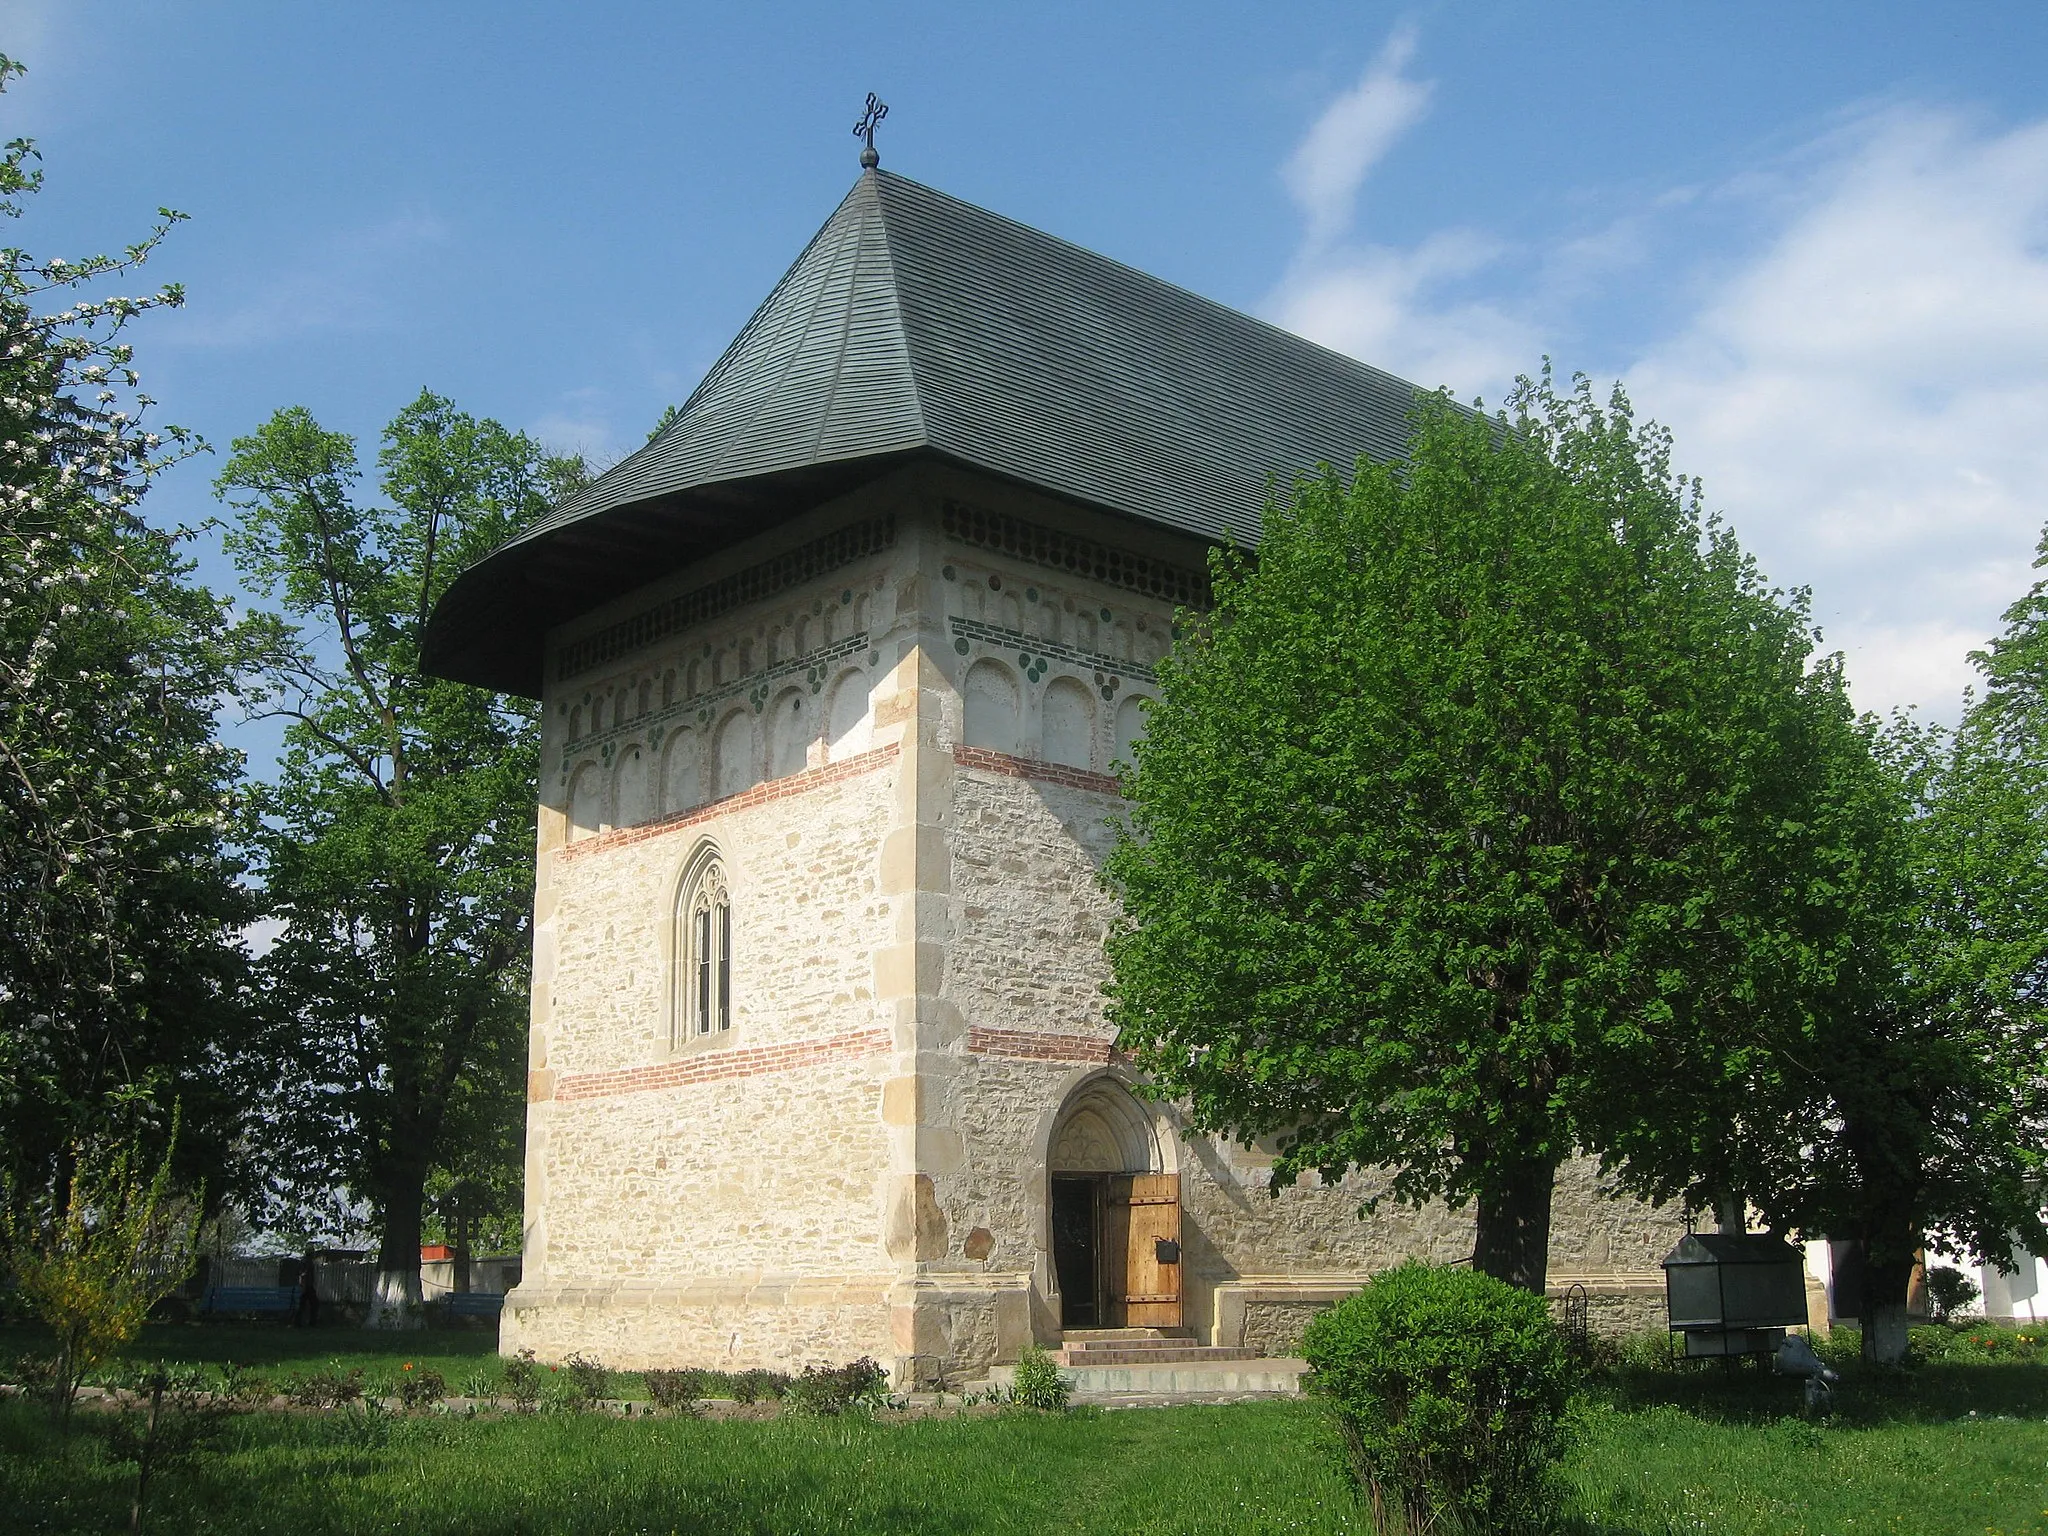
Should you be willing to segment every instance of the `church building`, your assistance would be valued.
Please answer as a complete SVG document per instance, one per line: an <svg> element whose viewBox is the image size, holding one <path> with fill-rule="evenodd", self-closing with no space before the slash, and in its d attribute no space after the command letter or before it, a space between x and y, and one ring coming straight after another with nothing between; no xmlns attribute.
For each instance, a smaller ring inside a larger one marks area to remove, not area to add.
<svg viewBox="0 0 2048 1536"><path fill-rule="evenodd" d="M1151 1329L1197 1350L1285 1356L1309 1316L1404 1257L1468 1258L1470 1215L1437 1208L1359 1214L1371 1176L1268 1194L1269 1153L1192 1134L1170 1106L1139 1098L1104 1019L1102 938L1116 908L1096 875L1123 808L1118 788L1179 611L1207 602L1206 551L1228 536L1255 541L1270 481L1403 450L1412 385L1267 324L870 165L665 431L457 580L428 631L433 672L543 701L523 1280L506 1301L500 1347L556 1360L578 1350L619 1367L781 1368L874 1356L901 1385L973 1382L1029 1345L1102 1329ZM1589 1164L1560 1170L1550 1260L1554 1287L1585 1286L1598 1324L1649 1326L1662 1314L1658 1260L1682 1230L1674 1215L1602 1195Z"/></svg>

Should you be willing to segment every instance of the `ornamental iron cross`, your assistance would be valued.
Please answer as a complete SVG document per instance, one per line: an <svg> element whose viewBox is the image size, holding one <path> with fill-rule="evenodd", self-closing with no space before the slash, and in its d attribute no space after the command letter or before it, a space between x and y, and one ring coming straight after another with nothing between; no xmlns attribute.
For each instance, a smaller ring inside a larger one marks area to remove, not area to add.
<svg viewBox="0 0 2048 1536"><path fill-rule="evenodd" d="M865 146L860 157L860 163L865 168L871 169L879 166L879 156L874 145L874 137L877 126L887 116L889 109L874 92L868 92L863 113L853 130L854 136L865 139Z"/></svg>

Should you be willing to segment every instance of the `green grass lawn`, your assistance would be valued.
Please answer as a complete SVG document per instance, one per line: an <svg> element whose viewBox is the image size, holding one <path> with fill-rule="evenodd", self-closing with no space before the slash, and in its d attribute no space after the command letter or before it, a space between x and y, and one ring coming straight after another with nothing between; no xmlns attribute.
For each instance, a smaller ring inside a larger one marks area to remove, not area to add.
<svg viewBox="0 0 2048 1536"><path fill-rule="evenodd" d="M277 1384L320 1369L363 1369L366 1384L394 1383L405 1363L441 1372L454 1393L465 1377L481 1372L495 1382L500 1372L495 1329L434 1330L384 1333L346 1326L299 1329L272 1322L149 1324L126 1354L129 1359L215 1364L230 1362ZM50 1352L48 1333L27 1325L0 1326L0 1366L26 1355Z"/></svg>
<svg viewBox="0 0 2048 1536"><path fill-rule="evenodd" d="M918 1421L729 1422L544 1415L476 1418L253 1414L232 1419L212 1456L166 1477L151 1525L157 1531L264 1533L742 1533L1190 1533L1357 1532L1366 1529L1335 1466L1332 1433L1313 1402L1275 1402L1227 1407ZM1834 1420L1815 1426L1797 1416L1798 1387L1767 1377L1706 1371L1618 1373L1602 1379L1587 1415L1587 1441L1568 1467L1573 1496L1566 1529L1588 1536L1748 1533L2048 1536L2048 1369L2038 1364L1931 1364L1894 1378L1851 1376ZM67 1442L31 1404L0 1403L0 1530L94 1533L124 1528L133 1469L109 1457L103 1416L85 1415ZM287 1329L225 1327L152 1329L137 1353L242 1362L278 1375L340 1359L388 1373L408 1359L457 1379L484 1363L488 1334L369 1335L349 1330L294 1339ZM0 1359L26 1348L26 1337L0 1332Z"/></svg>
<svg viewBox="0 0 2048 1536"><path fill-rule="evenodd" d="M2048 1531L2048 1370L2040 1365L1930 1365L1895 1376L1849 1371L1834 1418L1816 1425L1799 1417L1799 1389L1793 1382L1706 1370L1631 1373L1606 1382L1589 1412L1589 1442L1569 1467L1582 1531L1660 1535L1685 1531L1742 1536L1848 1536L1879 1531L1912 1536L2040 1536Z"/></svg>

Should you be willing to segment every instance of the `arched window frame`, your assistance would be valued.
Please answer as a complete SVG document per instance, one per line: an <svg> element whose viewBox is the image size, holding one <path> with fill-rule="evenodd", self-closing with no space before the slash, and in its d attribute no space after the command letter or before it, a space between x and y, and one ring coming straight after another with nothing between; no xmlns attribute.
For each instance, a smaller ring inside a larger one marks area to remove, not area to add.
<svg viewBox="0 0 2048 1536"><path fill-rule="evenodd" d="M707 848L694 859L679 887L673 914L671 1047L681 1048L730 1038L733 1020L733 913L730 885L723 860L715 849Z"/></svg>

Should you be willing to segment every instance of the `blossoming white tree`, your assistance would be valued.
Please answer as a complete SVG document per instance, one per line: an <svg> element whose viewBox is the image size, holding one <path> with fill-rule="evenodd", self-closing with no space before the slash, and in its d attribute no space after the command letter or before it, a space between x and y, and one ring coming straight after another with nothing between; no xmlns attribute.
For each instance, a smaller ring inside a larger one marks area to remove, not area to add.
<svg viewBox="0 0 2048 1536"><path fill-rule="evenodd" d="M103 282L140 268L180 216L165 210L147 238L116 255L66 261L0 249L0 934L0 1175L17 1196L66 1184L74 1145L147 1131L163 1138L172 1101L184 1100L186 1168L217 1166L234 1122L220 1068L232 1051L243 958L235 936L252 911L227 842L240 762L216 737L215 717L233 676L239 637L224 604L191 583L181 535L149 526L138 507L155 476L199 445L179 428L154 429L122 331L137 315L183 302L176 285L137 298L99 294ZM0 216L17 220L42 180L33 143L17 139L0 152ZM22 67L0 56L0 89Z"/></svg>

